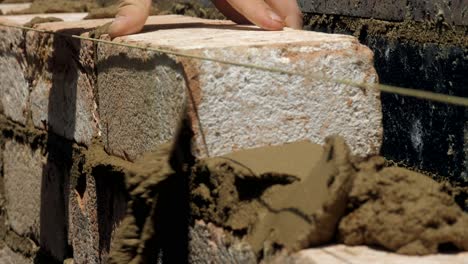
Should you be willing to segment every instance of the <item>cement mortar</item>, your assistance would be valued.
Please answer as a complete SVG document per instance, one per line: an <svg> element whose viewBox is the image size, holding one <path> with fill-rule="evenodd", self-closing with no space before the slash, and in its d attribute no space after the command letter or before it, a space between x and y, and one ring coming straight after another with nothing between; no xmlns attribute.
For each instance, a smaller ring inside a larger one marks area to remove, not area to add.
<svg viewBox="0 0 468 264"><path fill-rule="evenodd" d="M356 174L353 186L349 194L348 210L351 212L341 220L339 227L340 240L349 245L360 245L364 244L381 246L389 250L404 254L417 255L434 254L441 250L456 248L462 250L468 250L468 215L457 205L452 196L445 192L443 186L426 176L406 169L394 167L384 168L369 166Z"/></svg>
<svg viewBox="0 0 468 264"><path fill-rule="evenodd" d="M456 45L468 47L468 37L466 33L467 27L461 26L450 26L443 23L429 22L417 22L409 20L401 22L394 22L372 19L361 18L333 15L321 15L307 14L304 19L304 28L310 30L317 30L336 33L342 33L353 32L356 37L363 39L370 35L385 36L386 38L398 41L411 41L419 43L435 43L449 45Z"/></svg>
<svg viewBox="0 0 468 264"><path fill-rule="evenodd" d="M270 147L257 151L258 156L253 156L251 151L232 154L234 158L229 156L201 161L195 168L191 185L191 206L194 217L212 222L223 227L234 236L243 238L250 243L257 254L276 248L286 248L292 251L335 241L336 235L344 244L359 245L380 246L386 249L412 255L432 254L445 249L447 245L460 250L468 250L468 216L455 201L453 194L449 194L443 185L422 174L398 167L383 168L385 159L378 157L373 157L366 161L357 161L349 155L349 151L342 139L336 138L328 141L324 152L318 148L304 156L310 158L311 173L305 178L296 174L288 175L285 170L275 170L278 166L277 159L268 157L272 165L270 173L255 169L263 160L262 156L278 152ZM283 147L281 154L283 165L293 161L295 166L300 166L297 160L305 154L298 155L296 147L288 149Z"/></svg>
<svg viewBox="0 0 468 264"><path fill-rule="evenodd" d="M188 168L192 166L193 158L190 154L192 132L188 128L188 122L185 118L178 132L175 141L160 145L156 149L145 154L133 162L126 161L107 154L101 144L94 144L85 152L86 160L83 170L92 171L96 166L107 167L109 171L117 172L124 177L114 179L118 181L123 180L126 187L128 198L126 213L118 227L113 233L113 238L107 263L147 263L155 259L158 251L163 251L165 255L169 255L171 250L178 250L171 255L171 260L183 259L188 255L180 251L180 247L172 247L169 236L177 243L184 243L188 241L188 237L184 241L177 236L188 236L188 226L183 220L188 218L184 213L188 212L188 207L184 210L183 204L188 204L187 198L183 194L188 192L183 188ZM170 225L174 229L169 229L166 225ZM178 221L182 221L177 225Z"/></svg>

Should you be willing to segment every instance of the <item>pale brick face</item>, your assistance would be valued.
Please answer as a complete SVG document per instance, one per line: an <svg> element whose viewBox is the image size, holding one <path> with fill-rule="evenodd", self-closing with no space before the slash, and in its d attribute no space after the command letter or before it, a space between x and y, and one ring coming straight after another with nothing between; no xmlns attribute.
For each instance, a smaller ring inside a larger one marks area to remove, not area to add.
<svg viewBox="0 0 468 264"><path fill-rule="evenodd" d="M187 98L183 69L173 58L166 56L159 56L149 53L137 51L128 52L126 56L118 55L124 50L108 45L99 45L99 60L97 65L98 75L99 110L104 144L107 150L113 154L128 159L133 160L138 156L153 149L158 145L169 141L173 138L179 119L184 109Z"/></svg>
<svg viewBox="0 0 468 264"><path fill-rule="evenodd" d="M23 56L22 51L19 47L23 40L21 30L0 28L0 95L0 113L3 112L7 117L16 122L23 124L25 124L27 115L27 102L29 94L29 86L25 72L25 66L21 56Z"/></svg>
<svg viewBox="0 0 468 264"><path fill-rule="evenodd" d="M5 186L6 206L9 224L15 232L21 235L31 235L37 239L39 238L39 228L41 202L41 184L43 173L43 168L46 162L46 158L41 154L39 150L34 151L26 146L14 141L7 141L5 145L4 158L4 176Z"/></svg>
<svg viewBox="0 0 468 264"><path fill-rule="evenodd" d="M8 224L17 234L31 238L40 243L42 249L58 259L64 259L66 252L66 238L64 218L65 211L64 207L63 184L64 173L52 162L48 158L42 154L41 149L33 150L27 145L22 144L13 140L9 140L5 143L4 158L4 168L5 204Z"/></svg>
<svg viewBox="0 0 468 264"><path fill-rule="evenodd" d="M33 260L26 258L20 254L16 253L6 246L4 246L4 247L0 249L0 263L5 264L33 264L34 262Z"/></svg>
<svg viewBox="0 0 468 264"><path fill-rule="evenodd" d="M382 142L382 118L380 100L380 92L375 90L363 90L353 87L315 79L314 75L367 83L378 83L378 77L373 67L373 53L366 47L360 44L356 38L349 36L290 30L281 31L229 30L225 28L207 28L199 27L156 31L122 38L123 41L144 43L156 47L162 47L207 58L221 59L229 62L244 63L297 72L311 78L298 75L288 75L209 61L182 59L187 82L197 114L192 116L196 143L196 156L201 157L222 155L232 151L269 145L274 145L308 139L315 143L322 144L327 136L340 135L346 139L354 154L364 156L378 153ZM178 17L170 16L163 18L155 18L148 23L172 23ZM109 102L100 104L101 112L112 102L109 98L99 98ZM121 133L135 134L124 125L119 127ZM163 108L157 115L168 115L167 108ZM141 85L132 84L126 89L137 89ZM110 84L100 83L100 89L104 89ZM122 68L125 63L121 62L113 67ZM133 70L127 70L129 76L133 75ZM182 18L181 22L187 23L188 18ZM190 19L199 22L204 20ZM101 77L98 73L98 82Z"/></svg>
<svg viewBox="0 0 468 264"><path fill-rule="evenodd" d="M2 94L1 101L2 107L5 115L15 121L25 125L26 119L26 110L29 91L28 83L25 77L22 67L13 56L8 56L4 57L0 57L0 94Z"/></svg>
<svg viewBox="0 0 468 264"><path fill-rule="evenodd" d="M30 69L34 78L30 101L33 123L36 128L43 129L47 128L65 138L84 144L90 144L92 138L98 136L98 122L93 90L94 83L93 47L91 43L85 41L81 42L64 38L53 38L34 32L29 32L27 36L27 53L33 62Z"/></svg>
<svg viewBox="0 0 468 264"><path fill-rule="evenodd" d="M217 156L241 149L292 142L308 139L315 143L323 144L326 137L335 134L343 136L352 147L354 153L364 156L371 153L378 153L382 135L379 91L364 91L354 87L319 81L313 78L307 79L302 76L293 76L270 73L236 67L229 67L209 62L202 62L200 68L200 97L198 111L210 155ZM343 36L341 41L330 40L326 45L311 41L310 44L286 45L282 48L264 47L241 47L205 50L201 53L207 57L220 57L226 60L254 64L267 61L269 67L291 70L310 76L320 73L339 79L347 79L359 82L376 83L377 75L372 65L372 53L352 39Z"/></svg>

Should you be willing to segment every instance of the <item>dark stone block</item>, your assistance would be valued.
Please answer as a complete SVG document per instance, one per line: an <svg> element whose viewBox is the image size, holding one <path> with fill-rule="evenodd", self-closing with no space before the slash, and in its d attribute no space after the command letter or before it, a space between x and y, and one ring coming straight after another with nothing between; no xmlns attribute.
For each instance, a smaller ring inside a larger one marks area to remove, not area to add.
<svg viewBox="0 0 468 264"><path fill-rule="evenodd" d="M430 21L438 23L445 23L457 25L468 25L468 0L393 0L338 0L334 1L322 0L299 0L302 10L309 13L327 14L342 15L365 18L371 18L394 21L401 21L408 18L417 21Z"/></svg>
<svg viewBox="0 0 468 264"><path fill-rule="evenodd" d="M417 168L447 177L451 181L455 181L468 183L468 108L384 93L382 97L384 140L381 152L386 157L397 162L402 162L408 166ZM352 34L359 37L360 42L371 48L375 55L375 67L378 73L381 83L403 87L421 89L434 92L464 97L468 97L468 47L456 44L429 42L425 43L406 39L397 38L384 31L380 34L369 29L369 20L346 17L335 16L318 23L311 23L308 29L331 33ZM362 27L352 27L353 21L357 21ZM317 17L311 16L311 21Z"/></svg>
<svg viewBox="0 0 468 264"><path fill-rule="evenodd" d="M408 0L411 7L411 14L413 19L417 21L431 20L437 22L443 22L452 23L456 25L468 25L468 0Z"/></svg>
<svg viewBox="0 0 468 264"><path fill-rule="evenodd" d="M391 159L403 162L408 165L449 177L454 180L461 180L468 181L466 163L467 156L465 150L468 143L465 139L465 127L468 121L466 108L390 94L382 94L384 136L384 143L382 149L382 154ZM382 83L405 87L412 87L439 93L468 97L466 72L468 72L468 51L456 46L445 46L434 44L421 44L406 42L390 42L380 37L370 37L364 41L373 49L375 56L375 66Z"/></svg>
<svg viewBox="0 0 468 264"><path fill-rule="evenodd" d="M399 21L403 20L405 16L406 2L405 0L364 0L360 1L352 0L338 0L334 1L318 0L300 0L299 2L303 11L312 13L327 14L345 15L349 16L367 18L375 18L387 20L395 20Z"/></svg>

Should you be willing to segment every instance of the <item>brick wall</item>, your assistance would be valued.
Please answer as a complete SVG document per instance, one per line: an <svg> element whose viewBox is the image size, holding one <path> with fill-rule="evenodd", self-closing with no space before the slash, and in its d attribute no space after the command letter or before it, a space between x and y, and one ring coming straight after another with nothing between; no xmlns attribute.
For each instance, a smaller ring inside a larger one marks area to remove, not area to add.
<svg viewBox="0 0 468 264"><path fill-rule="evenodd" d="M139 197L131 195L127 188L150 176L157 167L140 164L147 154L173 139L181 116L187 107L194 133L195 155L201 158L209 155L221 155L235 150L307 139L320 143L329 135L338 133L347 138L355 153L362 155L378 153L382 138L379 93L324 82L207 62L202 62L146 51L113 46L59 36L0 27L0 102L1 205L0 238L1 244L0 263L59 263L73 259L75 263L107 263L116 229L128 211L141 209ZM235 28L227 22L212 22L183 17L150 18L149 26L158 30L117 40L145 46L162 47L198 55L283 68L305 72L325 72L339 77L372 83L377 82L372 53L355 38L300 31L268 32L245 31L243 27ZM189 202L172 197L183 193L177 181L170 179L164 186L172 188L158 194L158 249L139 257L158 256L167 263L185 256L161 240L174 235L170 227L176 223L187 224L173 219L184 213L172 210ZM256 260L247 246L230 245L222 240L221 231L211 225L200 222L191 228L195 241L190 245L194 260L210 255L219 260ZM108 20L42 24L40 28L67 34L86 35L97 26L105 24ZM207 251L204 247L216 239L219 251ZM183 27L194 23L206 25L199 28ZM145 213L137 212L139 221L144 218Z"/></svg>

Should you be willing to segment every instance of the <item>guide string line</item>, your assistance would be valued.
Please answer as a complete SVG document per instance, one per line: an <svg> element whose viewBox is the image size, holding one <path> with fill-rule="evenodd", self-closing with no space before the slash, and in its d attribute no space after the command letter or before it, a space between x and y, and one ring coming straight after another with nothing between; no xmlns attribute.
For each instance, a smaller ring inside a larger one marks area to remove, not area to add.
<svg viewBox="0 0 468 264"><path fill-rule="evenodd" d="M315 73L304 73L295 71L291 71L278 68L269 67L253 64L230 61L214 58L207 57L176 51L151 47L147 47L112 41L94 38L51 31L16 25L13 25L0 23L1 26L54 35L71 38L124 47L146 51L150 51L163 54L174 55L174 56L213 62L223 64L250 69L293 76L300 76L306 79L309 79L345 85L369 90L374 89L386 93L417 98L442 103L460 106L468 107L468 97L463 97L455 96L439 93L430 92L425 89L414 89L382 84L374 83L357 82L350 80L330 77Z"/></svg>

